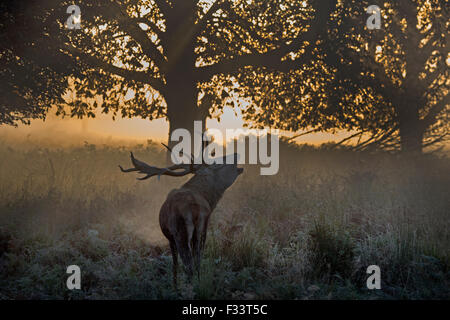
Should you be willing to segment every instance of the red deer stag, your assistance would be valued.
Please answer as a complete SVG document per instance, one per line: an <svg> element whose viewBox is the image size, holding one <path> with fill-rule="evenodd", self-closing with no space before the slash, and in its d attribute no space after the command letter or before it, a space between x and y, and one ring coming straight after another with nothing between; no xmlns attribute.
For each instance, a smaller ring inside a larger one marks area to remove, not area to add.
<svg viewBox="0 0 450 320"><path fill-rule="evenodd" d="M171 191L161 208L159 218L161 230L169 242L173 260L173 279L174 287L177 288L177 280L178 252L180 255L189 279L191 279L194 271L194 264L199 276L200 270L200 261L205 242L209 217L227 188L231 186L239 175L243 172L243 168L237 168L237 154L234 154L234 164L226 164L226 157L223 157L222 164L214 163L209 165L204 163L194 165L191 156L191 164L178 164L165 168L154 167L136 159L131 152L131 160L134 168L124 170L120 165L121 172L139 172L147 175L137 180L144 180L154 176L159 176L163 175L179 177L189 174L195 175L180 188Z"/></svg>

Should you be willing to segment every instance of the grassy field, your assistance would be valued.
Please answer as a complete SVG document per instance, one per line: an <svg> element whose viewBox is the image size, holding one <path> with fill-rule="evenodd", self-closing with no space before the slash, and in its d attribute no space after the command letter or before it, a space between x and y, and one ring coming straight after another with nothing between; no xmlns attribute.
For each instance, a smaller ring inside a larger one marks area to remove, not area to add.
<svg viewBox="0 0 450 320"><path fill-rule="evenodd" d="M258 166L246 166L244 173L226 193L212 216L202 267L202 276L189 284L182 272L178 292L173 291L171 279L172 264L168 245L159 228L158 217L159 209L169 190L181 185L187 178L164 177L143 182L135 180L136 175L120 173L117 164L129 165L129 149L145 161L158 165L164 165L165 153L157 144L117 146L88 144L70 147L41 147L39 141L19 142L0 138L0 299L378 299L450 299L450 197L450 163L448 159L429 156L416 160L406 160L385 153L354 153L347 150L332 150L282 145L279 174L274 176L260 176ZM82 289L70 291L66 288L66 267L73 264L81 267ZM381 268L382 290L368 290L366 286L366 267L374 264Z"/></svg>

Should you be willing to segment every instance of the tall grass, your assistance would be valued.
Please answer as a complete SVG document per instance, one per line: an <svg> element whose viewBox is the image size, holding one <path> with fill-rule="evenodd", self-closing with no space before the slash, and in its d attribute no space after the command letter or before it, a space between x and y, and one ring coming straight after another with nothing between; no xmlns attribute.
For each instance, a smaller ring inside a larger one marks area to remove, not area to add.
<svg viewBox="0 0 450 320"><path fill-rule="evenodd" d="M134 175L121 174L116 165L129 163L129 149L145 161L164 166L165 154L163 149L152 143L131 146L95 145L87 143L83 146L42 148L39 144L1 140L0 148L0 299L117 299L166 299L189 298L224 299L399 299L450 298L449 280L450 166L449 159L428 156L418 159L407 159L384 153L354 153L344 149L338 150L281 144L280 171L276 176L260 176L258 167L246 166L244 173L226 193L213 214L209 229L201 276L190 285L181 272L179 293L171 287L171 259L167 244L159 229L158 217L159 209L169 191L189 178L164 178L137 182ZM78 264L82 272L82 290L66 290L66 266ZM381 267L382 290L368 290L366 286L366 268L373 264Z"/></svg>

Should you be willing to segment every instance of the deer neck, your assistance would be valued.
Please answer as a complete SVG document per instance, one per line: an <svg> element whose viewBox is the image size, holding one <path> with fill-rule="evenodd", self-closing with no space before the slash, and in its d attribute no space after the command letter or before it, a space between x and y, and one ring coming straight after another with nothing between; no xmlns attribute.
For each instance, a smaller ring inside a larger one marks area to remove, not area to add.
<svg viewBox="0 0 450 320"><path fill-rule="evenodd" d="M199 193L209 204L212 210L214 209L226 190L222 187L221 187L213 180L207 176L197 175L192 177L189 181L182 186L182 188L186 188L194 191Z"/></svg>

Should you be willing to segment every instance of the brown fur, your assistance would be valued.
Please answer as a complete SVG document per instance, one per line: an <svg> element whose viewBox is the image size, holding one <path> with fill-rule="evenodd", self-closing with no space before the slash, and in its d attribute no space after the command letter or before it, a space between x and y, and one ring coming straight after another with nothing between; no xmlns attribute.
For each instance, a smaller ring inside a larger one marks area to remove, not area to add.
<svg viewBox="0 0 450 320"><path fill-rule="evenodd" d="M177 253L179 253L184 264L189 277L191 277L193 272L193 262L198 268L200 261L201 252L203 248L206 237L207 224L212 210L207 201L201 196L195 192L186 188L182 188L171 191L161 208L159 217L161 229L163 233L169 241L173 259L173 269L174 285L176 286Z"/></svg>
<svg viewBox="0 0 450 320"><path fill-rule="evenodd" d="M177 281L178 253L180 255L189 278L191 280L195 266L199 277L201 256L205 243L209 217L227 188L231 186L239 175L243 172L243 168L237 168L238 155L234 154L234 164L225 164L227 157L217 158L222 164L215 162L211 164L202 163L201 165L189 164L174 165L168 168L160 168L152 166L136 159L131 152L131 160L134 167L129 169L124 169L120 166L121 172L139 172L147 175L138 180L145 180L156 175L167 175L177 177L191 173L195 175L179 189L172 190L161 208L159 218L161 230L169 241L173 260L173 278L175 289ZM176 171L182 169L184 171Z"/></svg>
<svg viewBox="0 0 450 320"><path fill-rule="evenodd" d="M159 217L161 229L163 233L169 241L170 246L173 259L173 278L174 286L177 287L177 278L178 256L179 253L189 278L191 278L195 268L199 277L201 256L205 244L208 224L210 216L215 207L225 191L242 171L234 165L217 165L211 168L206 168L198 173L180 188L171 191L161 208ZM227 178L234 174L229 181L225 181L221 180L222 175L227 175ZM225 171L221 172L220 168L226 166Z"/></svg>

